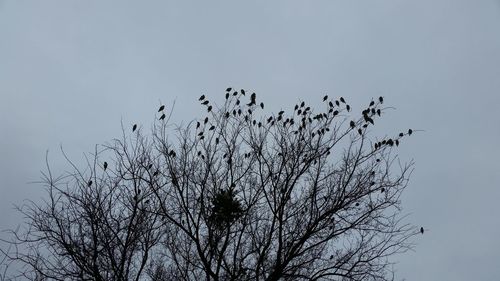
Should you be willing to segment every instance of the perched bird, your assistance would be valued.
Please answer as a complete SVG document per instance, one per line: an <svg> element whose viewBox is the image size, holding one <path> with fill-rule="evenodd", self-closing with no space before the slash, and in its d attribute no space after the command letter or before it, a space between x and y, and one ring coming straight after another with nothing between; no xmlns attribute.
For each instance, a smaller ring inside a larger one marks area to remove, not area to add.
<svg viewBox="0 0 500 281"><path fill-rule="evenodd" d="M323 101L326 101L328 99L328 95L326 95L323 97Z"/></svg>
<svg viewBox="0 0 500 281"><path fill-rule="evenodd" d="M205 99L205 95L201 95L199 99L199 101L203 101Z"/></svg>
<svg viewBox="0 0 500 281"><path fill-rule="evenodd" d="M106 162L104 162L103 166L104 170L106 170L108 166L108 163Z"/></svg>
<svg viewBox="0 0 500 281"><path fill-rule="evenodd" d="M230 114L229 112L226 112L225 115L226 118L229 118Z"/></svg>
<svg viewBox="0 0 500 281"><path fill-rule="evenodd" d="M239 105L240 104L240 100L239 99L236 101L236 105Z"/></svg>
<svg viewBox="0 0 500 281"><path fill-rule="evenodd" d="M133 128L133 133L137 128L137 124L134 124L132 130Z"/></svg>
<svg viewBox="0 0 500 281"><path fill-rule="evenodd" d="M245 95L245 90L243 89L241 89L241 94L244 95Z"/></svg>
<svg viewBox="0 0 500 281"><path fill-rule="evenodd" d="M345 101L343 97L340 97L340 102L345 103Z"/></svg>
<svg viewBox="0 0 500 281"><path fill-rule="evenodd" d="M360 128L359 127L358 132L361 136L362 134L362 129Z"/></svg>
<svg viewBox="0 0 500 281"><path fill-rule="evenodd" d="M379 102L382 103L383 103L383 98L381 95L379 98Z"/></svg>
<svg viewBox="0 0 500 281"><path fill-rule="evenodd" d="M212 106L210 106L212 105L208 106L207 110L209 113L212 109Z"/></svg>
<svg viewBox="0 0 500 281"><path fill-rule="evenodd" d="M206 101L202 102L203 105L206 105L210 102L208 100L204 100Z"/></svg>
<svg viewBox="0 0 500 281"><path fill-rule="evenodd" d="M208 129L210 130L214 130L215 128L215 126L213 125Z"/></svg>
<svg viewBox="0 0 500 281"><path fill-rule="evenodd" d="M261 101L260 106L263 110L264 108L264 103L262 102Z"/></svg>
<svg viewBox="0 0 500 281"><path fill-rule="evenodd" d="M355 122L351 120L350 123L350 127L353 128L355 127Z"/></svg>
<svg viewBox="0 0 500 281"><path fill-rule="evenodd" d="M376 103L372 100L369 105L370 106L372 106Z"/></svg>
<svg viewBox="0 0 500 281"><path fill-rule="evenodd" d="M304 107L305 106L305 102L301 102L301 103L300 107Z"/></svg>
<svg viewBox="0 0 500 281"><path fill-rule="evenodd" d="M163 105L162 104L158 110L159 113L161 111L164 110L165 106Z"/></svg>
<svg viewBox="0 0 500 281"><path fill-rule="evenodd" d="M204 120L205 125L208 121L208 117L207 116Z"/></svg>
<svg viewBox="0 0 500 281"><path fill-rule="evenodd" d="M381 110L379 109L378 108L376 112L379 117L381 114Z"/></svg>
<svg viewBox="0 0 500 281"><path fill-rule="evenodd" d="M165 119L166 115L164 114L163 113L159 119L160 120L161 120Z"/></svg>
<svg viewBox="0 0 500 281"><path fill-rule="evenodd" d="M200 122L197 122L196 128L198 129L200 126L201 125Z"/></svg>
<svg viewBox="0 0 500 281"><path fill-rule="evenodd" d="M424 234L424 229L422 226L420 229L420 233L423 234Z"/></svg>
<svg viewBox="0 0 500 281"><path fill-rule="evenodd" d="M88 185L89 188L91 186L93 182L92 181L91 179L90 182L89 180L87 185Z"/></svg>
<svg viewBox="0 0 500 281"><path fill-rule="evenodd" d="M335 100L335 103L338 107L340 104L341 103L337 100Z"/></svg>
<svg viewBox="0 0 500 281"><path fill-rule="evenodd" d="M408 135L411 135L413 131L411 130L413 129L409 129L408 131Z"/></svg>
<svg viewBox="0 0 500 281"><path fill-rule="evenodd" d="M294 109L295 111L300 107L298 105L295 105Z"/></svg>
<svg viewBox="0 0 500 281"><path fill-rule="evenodd" d="M229 93L226 93L225 98L228 99L229 97Z"/></svg>
<svg viewBox="0 0 500 281"><path fill-rule="evenodd" d="M226 92L229 92L233 89L230 87L226 89Z"/></svg>
<svg viewBox="0 0 500 281"><path fill-rule="evenodd" d="M329 105L331 107L333 107L334 106L332 102L330 100Z"/></svg>
<svg viewBox="0 0 500 281"><path fill-rule="evenodd" d="M350 105L346 105L346 108L349 113L350 110Z"/></svg>
<svg viewBox="0 0 500 281"><path fill-rule="evenodd" d="M256 95L257 94L253 93L251 95L251 103L254 104L256 103Z"/></svg>

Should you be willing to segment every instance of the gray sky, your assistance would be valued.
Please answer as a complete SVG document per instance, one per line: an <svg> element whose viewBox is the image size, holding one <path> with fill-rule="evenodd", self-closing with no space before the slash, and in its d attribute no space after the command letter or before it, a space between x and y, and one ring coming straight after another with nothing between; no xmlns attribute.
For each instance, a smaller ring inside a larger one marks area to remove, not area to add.
<svg viewBox="0 0 500 281"><path fill-rule="evenodd" d="M319 101L324 94L346 97L354 106L364 104L381 94L396 110L388 113L381 126L395 133L408 128L426 130L412 136L400 150L403 159L416 161L415 171L404 197L405 212L411 213L410 221L429 229L418 241L416 251L401 256L397 265L398 277L410 280L500 280L500 225L498 200L500 196L500 116L500 5L498 1L427 0L411 1L176 1L0 1L0 229L14 227L20 219L11 206L27 198L36 200L42 195L41 186L28 183L39 179L47 148L55 170L65 168L58 148L61 143L72 159L80 161L84 152L92 151L94 145L119 136L121 118L125 124L139 123L148 129L160 101L169 104L176 100L173 121L190 120L202 111L195 100L202 92L215 100L221 100L225 87L231 86L253 90L274 110L292 106L299 98Z"/></svg>

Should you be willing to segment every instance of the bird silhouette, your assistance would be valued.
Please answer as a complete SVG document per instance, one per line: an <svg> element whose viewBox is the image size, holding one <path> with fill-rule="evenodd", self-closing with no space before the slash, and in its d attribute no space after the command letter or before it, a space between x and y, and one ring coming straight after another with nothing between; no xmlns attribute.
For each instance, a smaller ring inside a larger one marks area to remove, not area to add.
<svg viewBox="0 0 500 281"><path fill-rule="evenodd" d="M326 101L328 99L328 95L326 95L323 97L323 101Z"/></svg>
<svg viewBox="0 0 500 281"><path fill-rule="evenodd" d="M165 119L166 115L164 114L163 113L159 119L160 120L161 120Z"/></svg>
<svg viewBox="0 0 500 281"><path fill-rule="evenodd" d="M350 127L353 128L355 127L355 122L351 120L350 123Z"/></svg>
<svg viewBox="0 0 500 281"><path fill-rule="evenodd" d="M106 170L108 166L108 163L106 162L104 162L103 166L104 170Z"/></svg>
<svg viewBox="0 0 500 281"><path fill-rule="evenodd" d="M331 107L333 107L334 106L332 102L330 100L329 105Z"/></svg>
<svg viewBox="0 0 500 281"><path fill-rule="evenodd" d="M208 118L207 116L204 120L204 124L206 124L208 122Z"/></svg>
<svg viewBox="0 0 500 281"><path fill-rule="evenodd" d="M236 101L236 105L239 105L240 104L240 100L239 99Z"/></svg>
<svg viewBox="0 0 500 281"><path fill-rule="evenodd" d="M372 100L369 105L370 106L372 106L376 103Z"/></svg>
<svg viewBox="0 0 500 281"><path fill-rule="evenodd" d="M205 99L205 95L201 95L199 99L199 101L203 101Z"/></svg>
<svg viewBox="0 0 500 281"><path fill-rule="evenodd" d="M201 125L200 122L197 122L196 128L198 129L200 126Z"/></svg>
<svg viewBox="0 0 500 281"><path fill-rule="evenodd" d="M164 110L165 106L163 105L161 105L158 110L159 113L161 111Z"/></svg>
<svg viewBox="0 0 500 281"><path fill-rule="evenodd" d="M340 102L345 103L345 101L343 97L340 97Z"/></svg>
<svg viewBox="0 0 500 281"><path fill-rule="evenodd" d="M133 133L137 128L137 124L134 124L132 130L133 128Z"/></svg>
<svg viewBox="0 0 500 281"><path fill-rule="evenodd" d="M262 102L261 101L260 106L263 110L264 108L264 103Z"/></svg>
<svg viewBox="0 0 500 281"><path fill-rule="evenodd" d="M90 182L89 180L87 185L88 185L89 188L91 186L93 182L92 181L91 179Z"/></svg>
<svg viewBox="0 0 500 281"><path fill-rule="evenodd" d="M359 127L358 132L361 136L362 134L362 129L360 128Z"/></svg>
<svg viewBox="0 0 500 281"><path fill-rule="evenodd" d="M346 108L349 113L350 110L350 105L346 105Z"/></svg>
<svg viewBox="0 0 500 281"><path fill-rule="evenodd" d="M230 114L229 112L226 112L225 115L226 118L229 118Z"/></svg>
<svg viewBox="0 0 500 281"><path fill-rule="evenodd" d="M204 100L206 101L202 102L203 105L206 105L210 102L208 100Z"/></svg>
<svg viewBox="0 0 500 281"><path fill-rule="evenodd" d="M226 89L226 92L229 92L233 89L230 87Z"/></svg>
<svg viewBox="0 0 500 281"><path fill-rule="evenodd" d="M256 95L257 94L253 93L251 95L251 103L254 104L256 103Z"/></svg>
<svg viewBox="0 0 500 281"><path fill-rule="evenodd" d="M214 130L215 128L215 126L213 125L208 129L210 130Z"/></svg>
<svg viewBox="0 0 500 281"><path fill-rule="evenodd" d="M379 101L382 105L383 101L383 97L381 95L379 98Z"/></svg>
<svg viewBox="0 0 500 281"><path fill-rule="evenodd" d="M410 129L408 131L408 135L411 135L413 131L414 130Z"/></svg>
<svg viewBox="0 0 500 281"><path fill-rule="evenodd" d="M424 234L424 229L422 226L420 229L420 233L423 234Z"/></svg>
<svg viewBox="0 0 500 281"><path fill-rule="evenodd" d="M243 89L241 89L241 94L244 95L245 95L245 90Z"/></svg>
<svg viewBox="0 0 500 281"><path fill-rule="evenodd" d="M301 102L301 103L300 107L304 107L305 106L305 102Z"/></svg>
<svg viewBox="0 0 500 281"><path fill-rule="evenodd" d="M226 93L225 98L228 99L229 97L229 93Z"/></svg>
<svg viewBox="0 0 500 281"><path fill-rule="evenodd" d="M376 112L379 117L381 114L381 110L379 109L378 108Z"/></svg>
<svg viewBox="0 0 500 281"><path fill-rule="evenodd" d="M212 105L208 106L207 110L209 113L212 109L212 106L210 106Z"/></svg>

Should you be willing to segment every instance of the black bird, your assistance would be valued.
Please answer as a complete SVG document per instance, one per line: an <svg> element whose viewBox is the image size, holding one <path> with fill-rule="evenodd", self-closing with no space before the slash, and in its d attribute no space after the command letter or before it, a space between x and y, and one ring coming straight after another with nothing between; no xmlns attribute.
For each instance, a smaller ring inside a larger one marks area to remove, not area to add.
<svg viewBox="0 0 500 281"><path fill-rule="evenodd" d="M323 97L323 101L326 101L328 99L328 95L326 95Z"/></svg>
<svg viewBox="0 0 500 281"><path fill-rule="evenodd" d="M383 103L383 98L381 95L379 98L379 102L382 103Z"/></svg>
<svg viewBox="0 0 500 281"><path fill-rule="evenodd" d="M358 132L361 136L362 134L362 129L360 128L359 127Z"/></svg>
<svg viewBox="0 0 500 281"><path fill-rule="evenodd" d="M331 107L333 107L334 106L332 102L330 100L329 105Z"/></svg>
<svg viewBox="0 0 500 281"><path fill-rule="evenodd" d="M106 162L104 162L103 166L104 170L106 170L108 166L108 163Z"/></svg>
<svg viewBox="0 0 500 281"><path fill-rule="evenodd" d="M381 193L383 193L385 192L385 188L381 188L380 192L381 190Z"/></svg>
<svg viewBox="0 0 500 281"><path fill-rule="evenodd" d="M241 89L241 94L244 95L245 95L245 90L243 89Z"/></svg>
<svg viewBox="0 0 500 281"><path fill-rule="evenodd" d="M229 112L226 112L225 115L226 118L229 118L230 114Z"/></svg>
<svg viewBox="0 0 500 281"><path fill-rule="evenodd" d="M422 226L420 229L420 233L423 234L424 234L424 229Z"/></svg>
<svg viewBox="0 0 500 281"><path fill-rule="evenodd" d="M200 126L201 125L200 122L197 122L196 128L198 129Z"/></svg>
<svg viewBox="0 0 500 281"><path fill-rule="evenodd" d="M157 176L159 173L158 169L157 172L156 170L153 174L153 176Z"/></svg>
<svg viewBox="0 0 500 281"><path fill-rule="evenodd" d="M399 137L403 137L404 135L405 134L401 132L399 135Z"/></svg>
<svg viewBox="0 0 500 281"><path fill-rule="evenodd" d="M411 135L413 131L411 130L413 129L409 129L408 131L408 135Z"/></svg>
<svg viewBox="0 0 500 281"><path fill-rule="evenodd" d="M230 87L226 89L226 92L229 92L233 89Z"/></svg>
<svg viewBox="0 0 500 281"><path fill-rule="evenodd" d="M240 100L239 99L236 101L236 105L239 105L240 104Z"/></svg>
<svg viewBox="0 0 500 281"><path fill-rule="evenodd" d="M336 109L333 113L334 116L338 115L338 113L339 113Z"/></svg>
<svg viewBox="0 0 500 281"><path fill-rule="evenodd" d="M345 101L343 97L340 97L340 102L345 103Z"/></svg>
<svg viewBox="0 0 500 281"><path fill-rule="evenodd" d="M207 116L204 120L204 124L206 124L208 122L208 118Z"/></svg>
<svg viewBox="0 0 500 281"><path fill-rule="evenodd" d="M210 106L212 105L208 106L207 110L209 113L212 109L212 106Z"/></svg>
<svg viewBox="0 0 500 281"><path fill-rule="evenodd" d="M251 97L251 101L254 105L256 102L256 94L254 93L252 93Z"/></svg>
<svg viewBox="0 0 500 281"><path fill-rule="evenodd" d="M229 93L226 93L225 98L228 99L229 97Z"/></svg>
<svg viewBox="0 0 500 281"><path fill-rule="evenodd" d="M216 138L215 141L216 144L220 143L219 142L219 138Z"/></svg>
<svg viewBox="0 0 500 281"><path fill-rule="evenodd" d="M164 114L163 113L159 119L160 120L161 120L165 119L166 115Z"/></svg>
<svg viewBox="0 0 500 281"><path fill-rule="evenodd" d="M134 124L132 130L133 128L133 133L137 128L137 124Z"/></svg>
<svg viewBox="0 0 500 281"><path fill-rule="evenodd" d="M200 96L199 101L203 101L205 99L205 95L201 95L203 96Z"/></svg>
<svg viewBox="0 0 500 281"><path fill-rule="evenodd" d="M300 107L304 107L305 106L305 102L301 102L301 103Z"/></svg>
<svg viewBox="0 0 500 281"><path fill-rule="evenodd" d="M207 100L201 103L204 105L206 105L210 102Z"/></svg>
<svg viewBox="0 0 500 281"><path fill-rule="evenodd" d="M396 147L397 146L399 146L399 140L395 140Z"/></svg>
<svg viewBox="0 0 500 281"><path fill-rule="evenodd" d="M89 188L91 186L93 182L92 181L91 179L90 182L89 180L87 185L88 185Z"/></svg>
<svg viewBox="0 0 500 281"><path fill-rule="evenodd" d="M335 100L335 103L338 107L340 104L341 103L337 100Z"/></svg>
<svg viewBox="0 0 500 281"><path fill-rule="evenodd" d="M298 105L295 105L294 109L295 111L300 107Z"/></svg>
<svg viewBox="0 0 500 281"><path fill-rule="evenodd" d="M165 106L163 105L161 105L158 111L159 112L163 110L164 110Z"/></svg>
<svg viewBox="0 0 500 281"><path fill-rule="evenodd" d="M272 116L267 119L267 123L270 123L272 121L273 117Z"/></svg>
<svg viewBox="0 0 500 281"><path fill-rule="evenodd" d="M355 122L351 120L350 123L350 127L353 128L355 127Z"/></svg>
<svg viewBox="0 0 500 281"><path fill-rule="evenodd" d="M208 129L210 130L214 130L215 128L215 126L213 125Z"/></svg>
<svg viewBox="0 0 500 281"><path fill-rule="evenodd" d="M376 111L378 116L382 115L381 114L381 110L380 109L376 109L378 110Z"/></svg>
<svg viewBox="0 0 500 281"><path fill-rule="evenodd" d="M369 105L370 106L372 106L376 103L373 101L371 101Z"/></svg>
<svg viewBox="0 0 500 281"><path fill-rule="evenodd" d="M332 255L330 255L330 260L333 259L334 256Z"/></svg>
<svg viewBox="0 0 500 281"><path fill-rule="evenodd" d="M233 92L233 96L235 96L239 93L236 91L235 91Z"/></svg>
<svg viewBox="0 0 500 281"><path fill-rule="evenodd" d="M277 114L281 115L285 112L283 111L281 111Z"/></svg>
<svg viewBox="0 0 500 281"><path fill-rule="evenodd" d="M262 102L261 101L260 106L263 110L264 108L264 103Z"/></svg>
<svg viewBox="0 0 500 281"><path fill-rule="evenodd" d="M350 110L350 105L346 105L346 108L349 113Z"/></svg>

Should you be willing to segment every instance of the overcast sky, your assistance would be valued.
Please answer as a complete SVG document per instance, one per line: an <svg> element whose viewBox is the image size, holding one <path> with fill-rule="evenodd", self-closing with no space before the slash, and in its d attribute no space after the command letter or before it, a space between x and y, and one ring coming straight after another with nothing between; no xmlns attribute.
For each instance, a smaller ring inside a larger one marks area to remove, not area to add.
<svg viewBox="0 0 500 281"><path fill-rule="evenodd" d="M40 1L0 0L0 229L15 227L21 218L11 207L25 199L37 200L43 194L41 185L29 183L39 179L44 166L46 149L55 169L65 168L58 146L62 144L69 156L77 162L96 145L120 136L120 120L126 125L137 123L148 130L159 102L169 105L176 101L173 117L174 122L189 121L203 110L196 101L202 92L215 101L222 100L224 89L229 86L255 91L270 109L290 108L300 99L319 101L324 94L346 97L354 106L366 105L373 97L384 96L387 104L396 107L385 116L382 126L393 133L409 128L425 130L412 135L399 150L403 160L415 160L416 167L402 202L411 222L429 230L417 240L417 249L398 258L397 277L409 280L500 280L500 164L500 2L487 0L339 1L129 1Z"/></svg>

